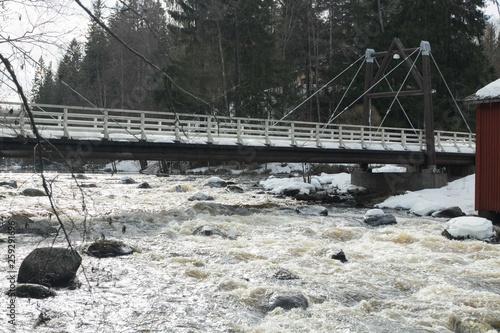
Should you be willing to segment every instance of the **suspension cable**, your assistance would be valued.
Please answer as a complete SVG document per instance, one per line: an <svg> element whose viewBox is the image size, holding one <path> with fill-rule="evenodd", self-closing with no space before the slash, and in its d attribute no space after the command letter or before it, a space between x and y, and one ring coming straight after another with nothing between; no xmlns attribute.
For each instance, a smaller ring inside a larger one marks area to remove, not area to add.
<svg viewBox="0 0 500 333"><path fill-rule="evenodd" d="M337 106L333 112L331 117L329 118L333 117L342 103L349 90L353 84L363 66L364 62L362 62L359 67L353 78L350 83L346 89Z"/></svg>
<svg viewBox="0 0 500 333"><path fill-rule="evenodd" d="M382 126L389 113L391 112L392 108L392 107L397 99L409 76L410 75L413 68L421 53L420 51L415 60L416 61L413 61L412 65L409 70L406 76L396 94L381 122L377 129L377 133Z"/></svg>
<svg viewBox="0 0 500 333"><path fill-rule="evenodd" d="M366 57L364 55L359 58L353 63L351 64L327 83L324 85L319 89L312 94L298 105L288 112L280 119L275 123L271 126L275 126L278 124L294 112L323 89L329 85L353 66L362 59Z"/></svg>
<svg viewBox="0 0 500 333"><path fill-rule="evenodd" d="M416 132L415 128L408 115L398 97L397 99L398 105L399 105L412 129ZM388 86L392 93L394 90L391 85L387 77L384 77L385 80L388 85ZM380 65L377 60L376 58L375 60L376 64L380 67Z"/></svg>
<svg viewBox="0 0 500 333"><path fill-rule="evenodd" d="M332 122L345 112L353 105L368 93L378 84L385 78L398 68L400 66L405 62L401 61L398 65L395 66L392 70L387 73L380 79L362 94L349 105L345 108L336 116L332 119L330 119L328 123L324 125L323 129ZM419 50L420 49L415 49L411 54L407 56L404 60L406 60Z"/></svg>
<svg viewBox="0 0 500 333"><path fill-rule="evenodd" d="M452 93L450 88L445 79L435 59L432 54L431 52L430 55L436 68L438 71L450 95L451 96L456 107L465 123L469 131L469 133L473 133L465 117L457 103L455 98Z"/></svg>
<svg viewBox="0 0 500 333"><path fill-rule="evenodd" d="M365 96L368 93L377 85L400 66L408 59L413 56L416 52L420 50L421 49L416 49L392 69L376 82L368 89L350 104L342 110L339 114L334 117L331 118L320 130L320 132L323 132L328 125L329 125L336 119L345 112L353 105L359 100ZM310 139L305 141L302 145L303 147ZM358 60L356 62L360 60L358 58ZM420 51L419 54L420 56Z"/></svg>

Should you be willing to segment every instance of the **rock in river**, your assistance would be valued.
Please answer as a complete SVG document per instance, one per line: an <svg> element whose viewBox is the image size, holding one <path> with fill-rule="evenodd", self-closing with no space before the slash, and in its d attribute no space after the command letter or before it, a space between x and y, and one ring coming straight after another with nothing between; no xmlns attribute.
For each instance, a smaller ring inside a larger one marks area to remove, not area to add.
<svg viewBox="0 0 500 333"><path fill-rule="evenodd" d="M309 305L307 300L304 295L298 294L300 295L287 296L289 295L280 295L274 298L274 299L268 308L268 311L272 311L278 307L282 308L285 310L289 310L294 308L298 308L307 309Z"/></svg>
<svg viewBox="0 0 500 333"><path fill-rule="evenodd" d="M23 261L19 269L17 283L29 283L40 284L49 287L66 287L71 285L76 276L76 273L81 263L82 259L78 252L74 250L66 248L46 247L33 250Z"/></svg>
<svg viewBox="0 0 500 333"><path fill-rule="evenodd" d="M132 254L133 252L133 248L120 241L116 240L108 240L104 239L102 240L98 240L89 245L89 246L85 252L90 255L99 258L120 256Z"/></svg>

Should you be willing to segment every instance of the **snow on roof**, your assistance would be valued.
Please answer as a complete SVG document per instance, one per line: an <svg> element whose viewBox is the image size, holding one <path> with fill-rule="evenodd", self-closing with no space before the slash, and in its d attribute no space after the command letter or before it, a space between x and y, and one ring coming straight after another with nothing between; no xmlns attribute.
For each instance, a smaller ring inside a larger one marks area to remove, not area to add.
<svg viewBox="0 0 500 333"><path fill-rule="evenodd" d="M464 99L466 101L478 102L481 101L481 102L486 101L500 101L500 79L497 79L497 80L490 83L484 87L480 89L474 94L469 96Z"/></svg>
<svg viewBox="0 0 500 333"><path fill-rule="evenodd" d="M476 92L476 95L481 98L495 98L500 97L500 79L497 80L487 85Z"/></svg>

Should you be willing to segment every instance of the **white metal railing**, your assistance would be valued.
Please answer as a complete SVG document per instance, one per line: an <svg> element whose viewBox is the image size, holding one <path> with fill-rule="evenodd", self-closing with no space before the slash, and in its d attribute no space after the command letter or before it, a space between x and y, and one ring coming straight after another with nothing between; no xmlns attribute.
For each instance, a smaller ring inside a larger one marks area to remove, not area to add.
<svg viewBox="0 0 500 333"><path fill-rule="evenodd" d="M218 144L262 145L309 147L314 148L332 148L390 150L423 150L425 146L425 135L423 130L331 124L291 121L278 121L270 119L237 118L229 117L215 117L210 115L178 114L166 112L116 109L102 109L82 107L36 104L32 104L31 108L40 134L47 138L54 138L132 140ZM20 103L0 102L0 137L32 135L29 120ZM470 133L435 131L436 151L459 152L475 152L475 134Z"/></svg>

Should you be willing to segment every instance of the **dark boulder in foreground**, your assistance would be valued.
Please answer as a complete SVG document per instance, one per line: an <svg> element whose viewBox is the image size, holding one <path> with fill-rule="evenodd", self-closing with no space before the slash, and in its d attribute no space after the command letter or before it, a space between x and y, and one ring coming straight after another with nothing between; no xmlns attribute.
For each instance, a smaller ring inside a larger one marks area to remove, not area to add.
<svg viewBox="0 0 500 333"><path fill-rule="evenodd" d="M23 261L19 269L17 283L23 283L40 284L49 287L67 287L72 285L76 276L76 273L81 263L82 259L78 252L74 250L65 248L46 247L44 248L38 248L32 251Z"/></svg>
<svg viewBox="0 0 500 333"><path fill-rule="evenodd" d="M38 189L28 188L26 189L25 189L20 193L23 194L21 195L34 197L39 196L46 196L46 194L45 192Z"/></svg>
<svg viewBox="0 0 500 333"><path fill-rule="evenodd" d="M36 222L27 217L22 215L17 215L15 214L10 217L7 220L4 224L0 225L0 233L8 233L13 231L17 234L34 234L44 236L57 232L56 228L50 225L48 221L38 221Z"/></svg>
<svg viewBox="0 0 500 333"><path fill-rule="evenodd" d="M116 240L107 240L98 240L90 244L86 251L86 253L97 258L112 257L128 255L133 253L133 248L120 241Z"/></svg>
<svg viewBox="0 0 500 333"><path fill-rule="evenodd" d="M276 297L268 307L268 311L272 311L276 308L279 307L285 310L290 310L294 308L298 308L307 309L309 305L307 300L304 295L299 295L289 296L281 295Z"/></svg>
<svg viewBox="0 0 500 333"><path fill-rule="evenodd" d="M56 292L43 285L37 284L25 283L27 284L18 284L12 292L16 297L23 298L29 298L42 299L50 297L56 296ZM10 296L12 295L10 289L6 294Z"/></svg>

